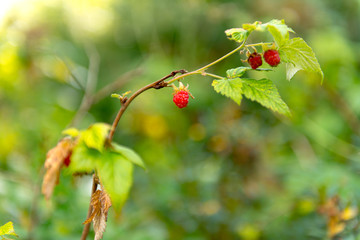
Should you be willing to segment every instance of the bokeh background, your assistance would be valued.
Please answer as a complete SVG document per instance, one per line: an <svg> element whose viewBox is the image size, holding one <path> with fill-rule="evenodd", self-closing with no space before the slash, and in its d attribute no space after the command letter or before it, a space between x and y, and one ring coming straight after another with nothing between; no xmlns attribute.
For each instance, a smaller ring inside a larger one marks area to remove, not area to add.
<svg viewBox="0 0 360 240"><path fill-rule="evenodd" d="M61 137L61 131L72 123L83 129L95 122L112 122L119 107L119 102L109 96L111 92L121 93L139 88L177 69L193 70L221 56L237 46L225 38L224 30L257 20L265 22L274 18L283 19L313 48L324 72L325 78L321 86L319 76L300 72L289 83L285 78L284 66L280 65L273 73L251 73L250 77L267 77L273 80L294 114L292 119L283 118L248 100L244 100L240 106L213 91L210 78L197 76L184 79L196 99L191 100L188 107L180 110L172 104L172 89L150 90L135 100L121 121L114 140L121 144L134 148L143 158L148 167L148 172L136 168L131 194L120 218L110 212L104 239L151 240L171 239L175 240L230 239L258 240L263 239L336 239L351 240L360 239L358 210L360 197L360 119L360 0L301 0L242 0L152 0L127 1L123 0L29 0L19 2L7 12L1 23L0 36L0 225L12 220L20 239L79 239L87 212L91 188L91 176L75 177L63 173L51 201L46 202L40 192L45 154ZM223 76L226 69L241 66L243 56L235 55L212 68L212 72ZM255 32L252 42L268 40L270 35ZM87 104L90 98L93 104Z"/></svg>

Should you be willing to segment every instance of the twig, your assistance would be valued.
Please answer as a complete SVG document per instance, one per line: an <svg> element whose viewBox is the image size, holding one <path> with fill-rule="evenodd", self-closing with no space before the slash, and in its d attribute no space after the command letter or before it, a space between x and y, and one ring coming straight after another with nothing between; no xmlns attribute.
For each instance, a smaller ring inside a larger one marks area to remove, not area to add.
<svg viewBox="0 0 360 240"><path fill-rule="evenodd" d="M87 45L86 50L87 53L89 58L89 62L88 75L84 95L78 111L77 112L77 113L70 124L72 127L72 125L76 125L80 119L82 119L85 114L89 109L92 104L92 97L96 88L98 78L98 74L100 61L100 57L95 47L91 45Z"/></svg>
<svg viewBox="0 0 360 240"><path fill-rule="evenodd" d="M98 102L104 98L108 96L113 92L121 88L122 84L123 85L136 76L138 76L142 74L144 70L140 67L133 70L131 70L127 72L122 75L116 80L107 85L94 94L92 95L84 95L84 97L87 96L87 99L85 100L86 104L82 105L76 113L73 119L69 125L69 126L73 126L77 124L84 116L86 112L88 112L92 105Z"/></svg>
<svg viewBox="0 0 360 240"><path fill-rule="evenodd" d="M76 76L75 76L67 62L63 59L62 59L59 57L57 57L59 61L62 61L66 67L70 75L80 88L81 90L85 91L85 87L84 87Z"/></svg>
<svg viewBox="0 0 360 240"><path fill-rule="evenodd" d="M151 88L156 88L156 89L164 87L175 81L180 80L180 78L183 78L192 75L199 74L203 74L207 75L205 72L207 68L208 68L223 60L233 54L240 50L240 49L244 47L246 39L245 39L241 45L230 52L210 63L198 69L191 72L187 72L186 70L182 70L174 71L168 75L144 87L140 89L132 95L129 99L125 99L112 125L106 144L110 144L119 121L124 112L133 99L143 92ZM178 72L179 73L183 74L179 76L178 77L174 77ZM175 78L165 82L165 80L171 77Z"/></svg>
<svg viewBox="0 0 360 240"><path fill-rule="evenodd" d="M143 74L144 70L142 67L138 67L138 68L131 70L125 73L118 78L118 79L111 83L107 85L98 91L95 95L93 99L93 103L97 103L98 102L102 99L108 96L115 91L119 89L126 83L131 79L135 77L135 76L139 76Z"/></svg>
<svg viewBox="0 0 360 240"><path fill-rule="evenodd" d="M150 84L149 84L138 90L128 99L123 99L126 100L122 102L122 105L113 123L109 134L107 140L107 144L110 144L119 121L124 112L127 108L130 103L139 95L143 92L147 90L152 88L159 89L167 86L167 83L163 81L174 76L178 73L182 73L183 74L187 72L188 71L181 69L183 70L180 70L174 71L160 79Z"/></svg>
<svg viewBox="0 0 360 240"><path fill-rule="evenodd" d="M90 216L92 212L91 197L95 192L97 190L98 182L99 184L98 177L97 178L96 173L94 173L93 176L92 189L90 197L90 200L89 207L86 219L88 219ZM82 240L86 240L88 234L90 229L91 223L88 223L84 226L82 234L80 239Z"/></svg>
<svg viewBox="0 0 360 240"><path fill-rule="evenodd" d="M105 143L106 146L110 146L117 126L123 114L131 102L138 96L142 93L152 88L156 89L160 89L169 85L169 84L187 76L198 74L209 75L214 77L216 75L205 73L206 69L214 65L240 50L240 49L244 47L246 39L245 39L242 44L230 52L225 55L206 65L192 72L187 72L185 69L174 71L160 79L143 87L138 90L128 98L124 97L121 101L121 106L112 124L112 126ZM87 223L84 228L81 240L85 240L89 231L90 226ZM88 217L90 216L92 209L90 202ZM183 74L177 77L174 76L179 73ZM169 81L165 81L166 79L174 77ZM93 186L94 188L94 184L95 179L93 179ZM93 188L93 192L97 191Z"/></svg>

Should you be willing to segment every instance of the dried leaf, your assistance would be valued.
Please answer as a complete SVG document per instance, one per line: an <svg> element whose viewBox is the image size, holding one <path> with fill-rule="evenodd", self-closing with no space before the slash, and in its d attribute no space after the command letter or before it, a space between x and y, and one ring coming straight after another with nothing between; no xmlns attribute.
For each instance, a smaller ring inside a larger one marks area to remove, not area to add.
<svg viewBox="0 0 360 240"><path fill-rule="evenodd" d="M105 231L106 227L106 218L104 213L102 211L101 214L97 217L96 217L91 221L93 221L93 225L95 233L95 237L94 240L98 240L102 239L104 231Z"/></svg>
<svg viewBox="0 0 360 240"><path fill-rule="evenodd" d="M95 233L95 240L99 240L102 239L104 231L105 231L106 227L106 223L107 219L108 211L111 206L111 201L109 195L104 191L106 190L98 190L92 195L91 200L92 212L88 219L86 219L86 221L82 224L87 224L91 222L92 220Z"/></svg>
<svg viewBox="0 0 360 240"><path fill-rule="evenodd" d="M107 221L107 217L109 209L112 205L111 200L109 196L105 190L102 190L102 193L100 197L100 200L102 204L102 210L104 213Z"/></svg>
<svg viewBox="0 0 360 240"><path fill-rule="evenodd" d="M338 221L340 220L336 217L332 217L329 219L328 226L328 235L331 239L332 238L336 235L340 233L344 230L346 226L345 223Z"/></svg>
<svg viewBox="0 0 360 240"><path fill-rule="evenodd" d="M43 181L42 188L42 192L45 196L47 200L50 198L53 192L54 188L59 182L60 170L64 163L64 160L70 156L73 148L75 144L71 138L64 138L58 142L58 143L55 147L48 151L46 159L44 166L46 171Z"/></svg>
<svg viewBox="0 0 360 240"><path fill-rule="evenodd" d="M96 192L92 194L91 199L91 203L90 203L92 208L92 212L88 219L85 220L83 224L87 224L91 222L94 218L95 216L100 215L101 209L101 205L100 198L101 190L97 190Z"/></svg>

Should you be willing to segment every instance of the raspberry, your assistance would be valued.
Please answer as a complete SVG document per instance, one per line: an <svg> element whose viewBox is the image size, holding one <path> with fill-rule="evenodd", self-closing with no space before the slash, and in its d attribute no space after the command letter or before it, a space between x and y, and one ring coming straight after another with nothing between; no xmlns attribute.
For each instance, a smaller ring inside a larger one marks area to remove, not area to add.
<svg viewBox="0 0 360 240"><path fill-rule="evenodd" d="M250 65L252 69L256 69L260 66L262 65L262 59L260 54L256 52L253 53L249 55L248 60L247 60Z"/></svg>
<svg viewBox="0 0 360 240"><path fill-rule="evenodd" d="M184 90L178 90L180 91L175 91L173 99L173 101L176 105L177 107L182 108L186 107L188 103L189 98L189 94L188 91Z"/></svg>
<svg viewBox="0 0 360 240"><path fill-rule="evenodd" d="M273 67L277 66L280 62L280 58L279 53L277 50L272 49L270 50L265 51L264 55L263 55L265 60L269 65Z"/></svg>
<svg viewBox="0 0 360 240"><path fill-rule="evenodd" d="M71 158L70 160L71 154L70 152L69 155L65 157L64 162L63 162L66 167L70 167L69 166L71 162Z"/></svg>

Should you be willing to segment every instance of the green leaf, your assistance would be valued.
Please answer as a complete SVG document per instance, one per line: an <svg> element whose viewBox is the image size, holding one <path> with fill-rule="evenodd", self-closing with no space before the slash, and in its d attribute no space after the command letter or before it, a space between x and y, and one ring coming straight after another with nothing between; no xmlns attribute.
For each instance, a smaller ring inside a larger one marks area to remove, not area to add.
<svg viewBox="0 0 360 240"><path fill-rule="evenodd" d="M247 30L247 31L251 32L255 30L259 27L260 24L261 26L261 22L257 21L251 24L250 23L246 23L242 25L243 29Z"/></svg>
<svg viewBox="0 0 360 240"><path fill-rule="evenodd" d="M294 38L285 42L279 49L280 58L285 62L290 63L286 65L287 67L287 79L290 80L294 75L297 71L302 70L319 73L321 76L321 82L323 79L323 73L319 64L312 49L306 43L302 38Z"/></svg>
<svg viewBox="0 0 360 240"><path fill-rule="evenodd" d="M78 129L74 128L69 128L62 131L63 136L64 135L68 135L74 138L78 136L80 133L80 131Z"/></svg>
<svg viewBox="0 0 360 240"><path fill-rule="evenodd" d="M289 35L288 35L285 37L283 36L279 30L275 27L271 25L269 25L268 28L268 30L272 35L274 39L275 43L277 46L278 47L282 46L287 39L288 41Z"/></svg>
<svg viewBox="0 0 360 240"><path fill-rule="evenodd" d="M229 69L226 71L227 77L227 78L231 79L234 78L238 78L244 75L246 71L250 70L254 71L273 71L273 69L269 68L261 68L253 69L250 67L237 67L239 68Z"/></svg>
<svg viewBox="0 0 360 240"><path fill-rule="evenodd" d="M145 169L146 169L146 167L142 159L136 152L129 148L115 143L112 143L113 151L120 154L127 160Z"/></svg>
<svg viewBox="0 0 360 240"><path fill-rule="evenodd" d="M13 223L11 221L1 226L0 227L0 236L8 235L13 236L19 237L18 236L15 232L13 225Z"/></svg>
<svg viewBox="0 0 360 240"><path fill-rule="evenodd" d="M242 90L245 97L251 100L259 103L265 107L270 109L275 112L277 112L284 115L289 116L291 115L289 108L286 104L281 98L276 87L271 80L267 79L256 80L254 79L241 79L243 85Z"/></svg>
<svg viewBox="0 0 360 240"><path fill-rule="evenodd" d="M132 184L133 162L144 167L145 166L140 157L132 150L114 143L112 149L107 148L100 152L95 149L89 147L83 142L81 142L74 148L71 159L71 163L68 168L70 172L89 172L96 170L100 179L100 180L111 199L114 209L119 212L127 199Z"/></svg>
<svg viewBox="0 0 360 240"><path fill-rule="evenodd" d="M226 30L225 33L227 35L228 39L233 40L237 42L242 43L248 36L250 32L242 28L231 28Z"/></svg>
<svg viewBox="0 0 360 240"><path fill-rule="evenodd" d="M283 20L274 19L266 23L262 24L263 25L258 27L261 28L266 28L268 31L271 27L271 29L275 29L280 32L280 33L284 38L288 38L289 34L289 32L293 32L295 31L286 25L284 20Z"/></svg>
<svg viewBox="0 0 360 240"><path fill-rule="evenodd" d="M264 32L265 31L269 31L273 36L275 41L278 46L281 46L282 42L285 40L289 39L289 32L294 32L291 28L286 25L284 20L282 20L274 19L266 23L264 23L256 22L252 24L243 24L243 29L245 29L249 31L254 31L252 30Z"/></svg>
<svg viewBox="0 0 360 240"><path fill-rule="evenodd" d="M98 159L101 158L101 153L95 149L91 148L90 148L82 141L80 141L73 149L73 151L71 157L71 162L69 166L69 171L73 173L78 172L91 172L95 169L96 169Z"/></svg>
<svg viewBox="0 0 360 240"><path fill-rule="evenodd" d="M227 77L229 78L233 78L240 77L247 71L252 69L249 67L237 67L239 68L230 69L226 71Z"/></svg>
<svg viewBox="0 0 360 240"><path fill-rule="evenodd" d="M241 93L242 95L242 82L240 78L228 79L224 78L224 79L217 80L213 80L212 85L213 86L215 91L230 98L235 101L239 106L242 98Z"/></svg>
<svg viewBox="0 0 360 240"><path fill-rule="evenodd" d="M133 177L133 164L129 161L123 156L121 154L109 151L104 151L101 157L97 163L97 169L100 180L111 199L115 211L120 212L122 208L128 197L129 192L132 185Z"/></svg>
<svg viewBox="0 0 360 240"><path fill-rule="evenodd" d="M98 150L98 151L102 152L104 148L104 144L107 136L110 129L110 125L103 123L97 123L92 125L87 129L83 131L82 130L81 138L89 148L93 148Z"/></svg>

